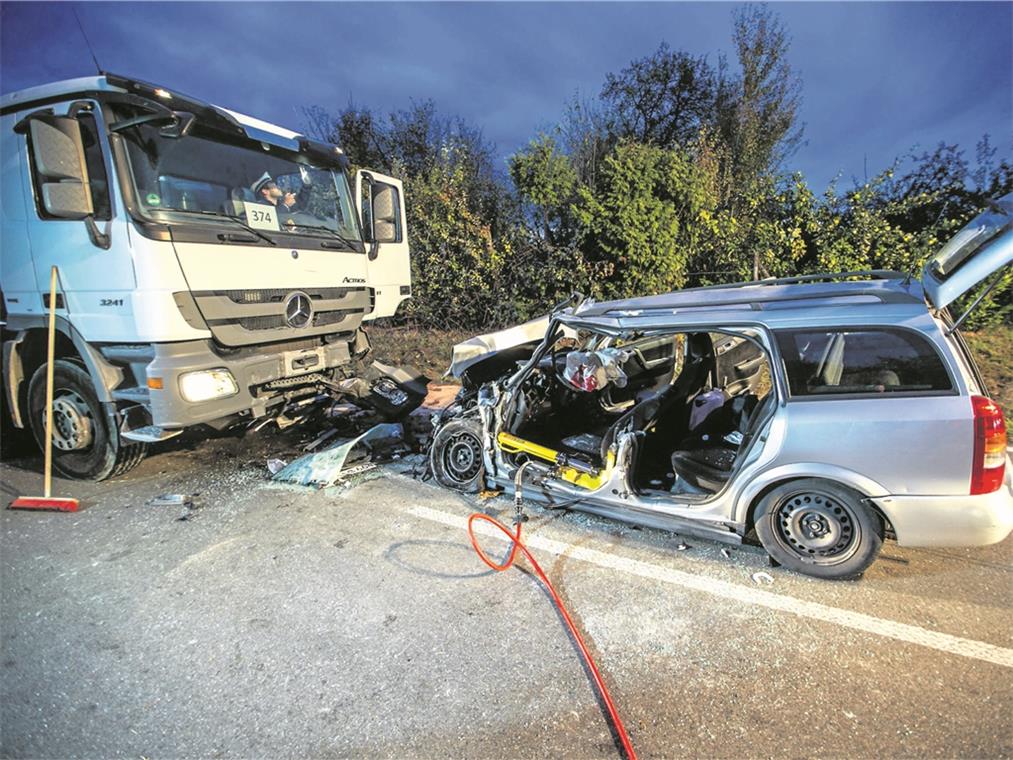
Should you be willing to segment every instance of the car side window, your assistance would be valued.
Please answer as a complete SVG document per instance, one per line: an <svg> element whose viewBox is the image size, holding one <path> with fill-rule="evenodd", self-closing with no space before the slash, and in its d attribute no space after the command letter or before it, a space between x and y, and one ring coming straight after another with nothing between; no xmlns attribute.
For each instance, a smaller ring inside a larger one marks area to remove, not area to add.
<svg viewBox="0 0 1013 760"><path fill-rule="evenodd" d="M817 330L779 331L777 337L787 373L791 395L795 397L848 394L935 393L953 391L952 381L938 353L926 339L911 331L894 329Z"/></svg>
<svg viewBox="0 0 1013 760"><path fill-rule="evenodd" d="M111 205L108 178L95 116L90 113L81 113L76 117L81 127L82 141L85 153L85 161L88 172L95 220L104 221L111 219ZM29 157L33 185L36 197L40 197L41 180L36 171L29 141ZM44 211L37 202L37 210L41 219L52 219Z"/></svg>

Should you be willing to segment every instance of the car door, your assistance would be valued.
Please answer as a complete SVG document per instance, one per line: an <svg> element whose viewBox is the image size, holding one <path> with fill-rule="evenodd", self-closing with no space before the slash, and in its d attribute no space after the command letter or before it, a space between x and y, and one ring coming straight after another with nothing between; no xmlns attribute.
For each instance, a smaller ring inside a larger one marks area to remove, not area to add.
<svg viewBox="0 0 1013 760"><path fill-rule="evenodd" d="M715 360L715 386L723 389L731 396L736 396L747 392L756 393L762 378L762 371L765 365L765 357L763 351L753 342L742 336L727 334L712 334Z"/></svg>
<svg viewBox="0 0 1013 760"><path fill-rule="evenodd" d="M411 296L411 273L403 185L400 180L370 171L361 170L356 173L355 187L363 233L368 242L367 285L374 291L374 309L364 318L368 320L395 315L399 304Z"/></svg>
<svg viewBox="0 0 1013 760"><path fill-rule="evenodd" d="M964 227L933 256L926 263L922 272L922 284L928 299L936 309L943 309L993 274L998 273L1013 262L1013 192L996 201L992 201L988 209L980 214Z"/></svg>

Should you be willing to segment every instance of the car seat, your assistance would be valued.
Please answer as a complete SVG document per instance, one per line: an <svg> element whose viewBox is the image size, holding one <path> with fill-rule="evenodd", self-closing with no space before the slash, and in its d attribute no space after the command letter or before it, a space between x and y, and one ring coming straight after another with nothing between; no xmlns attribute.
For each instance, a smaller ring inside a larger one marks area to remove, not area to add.
<svg viewBox="0 0 1013 760"><path fill-rule="evenodd" d="M773 395L769 393L761 403L754 394L744 394L728 400L722 408L709 415L701 429L695 435L695 441L690 441L688 446L675 451L671 454L672 472L695 488L713 493L719 491L730 476L740 452L747 449L754 427Z"/></svg>
<svg viewBox="0 0 1013 760"><path fill-rule="evenodd" d="M709 381L715 367L713 343L708 333L692 333L687 338L685 364L674 382L638 403L611 426L602 438L599 455L604 459L618 432L631 426L633 430L644 431L653 426L666 434L681 437L685 433L689 412L688 403Z"/></svg>

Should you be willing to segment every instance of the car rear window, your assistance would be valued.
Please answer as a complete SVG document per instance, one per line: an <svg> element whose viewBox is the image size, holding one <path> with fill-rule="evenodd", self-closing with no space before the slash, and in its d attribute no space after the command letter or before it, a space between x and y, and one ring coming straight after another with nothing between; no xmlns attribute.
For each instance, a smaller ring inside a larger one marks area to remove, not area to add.
<svg viewBox="0 0 1013 760"><path fill-rule="evenodd" d="M791 396L810 396L846 394L936 393L953 391L952 381L938 353L926 339L911 331L891 329L834 330L821 329L778 332L777 337L787 373Z"/></svg>

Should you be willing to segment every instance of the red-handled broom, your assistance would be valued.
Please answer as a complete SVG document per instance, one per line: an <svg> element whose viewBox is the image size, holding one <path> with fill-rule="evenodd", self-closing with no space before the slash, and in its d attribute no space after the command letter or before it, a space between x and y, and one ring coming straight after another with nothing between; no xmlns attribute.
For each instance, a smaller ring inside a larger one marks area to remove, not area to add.
<svg viewBox="0 0 1013 760"><path fill-rule="evenodd" d="M51 496L52 466L52 421L55 347L55 326L56 290L58 274L57 267L52 265L50 281L47 369L46 413L45 428L44 497L26 496L19 497L10 503L9 509L30 509L53 510L72 512L78 510L79 504L78 499Z"/></svg>

